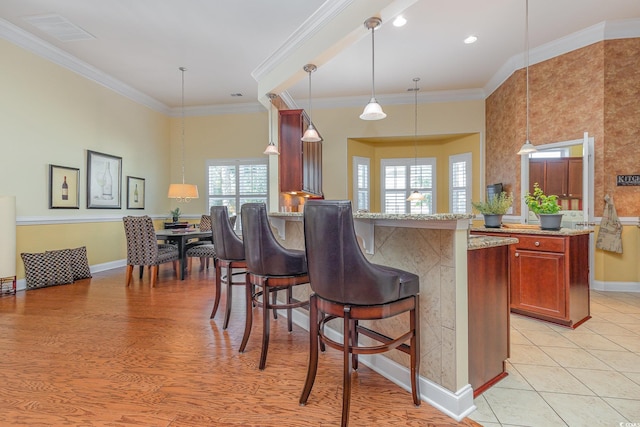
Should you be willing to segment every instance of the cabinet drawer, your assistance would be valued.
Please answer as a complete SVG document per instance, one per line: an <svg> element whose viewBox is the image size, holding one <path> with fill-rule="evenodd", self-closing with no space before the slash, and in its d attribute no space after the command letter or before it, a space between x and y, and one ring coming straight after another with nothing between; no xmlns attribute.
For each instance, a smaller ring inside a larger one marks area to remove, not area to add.
<svg viewBox="0 0 640 427"><path fill-rule="evenodd" d="M564 252L565 248L565 239L560 237L536 236L530 236L514 235L520 242L514 245L516 250L520 249L533 250L552 252Z"/></svg>

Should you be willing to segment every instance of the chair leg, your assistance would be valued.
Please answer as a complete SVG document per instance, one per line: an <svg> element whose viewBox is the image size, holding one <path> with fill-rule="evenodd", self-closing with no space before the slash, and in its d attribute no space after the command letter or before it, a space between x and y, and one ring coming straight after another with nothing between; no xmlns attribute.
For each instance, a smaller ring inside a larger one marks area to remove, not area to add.
<svg viewBox="0 0 640 427"><path fill-rule="evenodd" d="M223 330L227 329L229 323L230 315L232 304L232 298L233 276L233 270L231 267L227 267L227 296L225 308L225 313L223 325Z"/></svg>
<svg viewBox="0 0 640 427"><path fill-rule="evenodd" d="M132 274L134 266L132 265L127 265L126 272L125 281L125 285L128 286L129 286L132 278Z"/></svg>
<svg viewBox="0 0 640 427"><path fill-rule="evenodd" d="M310 323L309 330L310 344L308 368L306 379L299 402L301 406L307 405L306 404L314 383L317 371L318 361L319 321L317 305L317 295L311 294L309 301L309 315Z"/></svg>
<svg viewBox="0 0 640 427"><path fill-rule="evenodd" d="M292 308L288 308L287 310L287 314L288 318L287 317L288 328L288 332L292 332ZM292 304L292 287L288 287L286 292L287 294L287 304Z"/></svg>
<svg viewBox="0 0 640 427"><path fill-rule="evenodd" d="M351 327L351 346L356 347L359 341L358 330L358 320L352 320ZM353 370L358 370L358 354L353 352L351 353L352 365Z"/></svg>
<svg viewBox="0 0 640 427"><path fill-rule="evenodd" d="M275 291L271 293L272 297L272 303L273 305L277 304L277 299L278 293L279 292ZM274 309L273 312L273 316L274 320L277 320L278 316L277 310Z"/></svg>
<svg viewBox="0 0 640 427"><path fill-rule="evenodd" d="M266 361L268 349L270 334L270 322L269 311L273 309L269 301L269 295L273 293L275 296L275 292L271 291L267 281L264 282L263 289L263 323L262 346L259 367L260 370L264 370L266 365Z"/></svg>
<svg viewBox="0 0 640 427"><path fill-rule="evenodd" d="M214 318L218 308L220 302L221 292L221 266L219 262L216 264L215 279L215 295L214 306L210 316L210 320Z"/></svg>
<svg viewBox="0 0 640 427"><path fill-rule="evenodd" d="M139 278L141 279L143 278L144 266L140 265L142 266L139 266Z"/></svg>
<svg viewBox="0 0 640 427"><path fill-rule="evenodd" d="M410 312L410 329L414 332L410 342L411 349L410 353L411 373L411 380L413 401L416 406L420 406L421 403L419 385L419 366L420 362L419 358L420 338L420 329L419 322L417 319L417 313L419 313L419 296L414 296L415 306Z"/></svg>
<svg viewBox="0 0 640 427"><path fill-rule="evenodd" d="M252 324L252 314L253 292L254 286L250 280L250 274L246 272L245 285L246 313L245 324L245 328L242 341L239 350L240 353L244 352L251 332Z"/></svg>
<svg viewBox="0 0 640 427"><path fill-rule="evenodd" d="M200 257L200 271L204 271L205 269L205 264L207 263L208 259L209 258L204 257Z"/></svg>
<svg viewBox="0 0 640 427"><path fill-rule="evenodd" d="M355 347L356 343L352 343L351 339L353 335L351 329L353 322L350 317L350 308L345 305L344 313L343 351L343 401L341 427L346 427L348 423L350 404L351 382L351 354L350 345Z"/></svg>
<svg viewBox="0 0 640 427"><path fill-rule="evenodd" d="M158 272L158 265L154 265L150 266L150 287L155 287L155 284L157 280Z"/></svg>

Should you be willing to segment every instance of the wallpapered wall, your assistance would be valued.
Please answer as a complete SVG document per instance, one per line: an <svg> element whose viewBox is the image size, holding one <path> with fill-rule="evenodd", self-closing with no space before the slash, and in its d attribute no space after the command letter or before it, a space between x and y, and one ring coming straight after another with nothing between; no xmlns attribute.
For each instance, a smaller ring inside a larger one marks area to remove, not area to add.
<svg viewBox="0 0 640 427"><path fill-rule="evenodd" d="M530 140L535 145L582 138L584 131L595 139L595 215L600 217L604 205L603 198L606 193L614 194L618 216L640 216L640 187L615 187L615 176L619 174L640 174L640 51L640 38L603 41L529 67L530 119ZM486 171L487 182L501 182L512 185L514 195L520 195L520 160L516 153L526 138L526 83L524 70L518 70L486 99L486 144L487 148ZM513 205L519 214L519 203Z"/></svg>

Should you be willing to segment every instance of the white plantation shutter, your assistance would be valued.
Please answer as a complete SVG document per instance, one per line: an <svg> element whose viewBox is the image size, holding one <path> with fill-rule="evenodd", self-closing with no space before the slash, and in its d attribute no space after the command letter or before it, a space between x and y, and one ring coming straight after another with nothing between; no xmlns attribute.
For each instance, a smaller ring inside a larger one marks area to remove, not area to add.
<svg viewBox="0 0 640 427"><path fill-rule="evenodd" d="M471 171L471 163L472 157L471 153L463 153L465 154L454 155L449 157L450 198L450 209L452 213L471 213L471 182L472 178Z"/></svg>
<svg viewBox="0 0 640 427"><path fill-rule="evenodd" d="M211 160L207 162L208 178L208 212L211 206L227 206L230 214L240 215L240 208L244 203L259 202L267 203L268 197L268 168L267 159L240 159L219 161ZM238 228L241 222L239 216L236 222Z"/></svg>
<svg viewBox="0 0 640 427"><path fill-rule="evenodd" d="M407 159L381 159L382 181L381 185L382 189L383 213L395 213L430 214L435 212L435 158L411 158ZM419 191L425 196L425 200L410 202L406 200L414 190Z"/></svg>
<svg viewBox="0 0 640 427"><path fill-rule="evenodd" d="M355 202L355 209L369 211L370 209L370 160L369 158L354 156L353 159L353 168L354 174L353 178L354 182L353 190Z"/></svg>

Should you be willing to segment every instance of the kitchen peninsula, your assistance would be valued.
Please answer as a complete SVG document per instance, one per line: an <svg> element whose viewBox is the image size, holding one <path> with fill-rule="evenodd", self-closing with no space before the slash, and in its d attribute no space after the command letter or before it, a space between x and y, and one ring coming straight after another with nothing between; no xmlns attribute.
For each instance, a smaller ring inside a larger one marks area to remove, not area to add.
<svg viewBox="0 0 640 427"><path fill-rule="evenodd" d="M474 285L468 279L469 252L480 254L489 248L503 248L503 257L507 255L506 246L517 242L516 238L500 237L469 238L471 214L402 215L398 214L363 213L355 212L354 217L355 230L366 257L374 263L396 267L420 275L421 364L420 368L422 399L457 419L461 419L475 409L473 404L474 390L485 384L471 384L470 370L477 369L470 366L470 358L475 357L470 348L470 335L475 335L476 324L470 325L471 305L469 286ZM303 213L270 213L270 220L278 238L286 248L304 249ZM397 352L391 352L362 359L366 364L407 389L409 380L407 355ZM508 348L508 314L506 278L508 260L490 256L485 260L495 263L498 270L502 269L504 302L501 307L476 306L476 314L483 311L490 316L496 315L507 320L506 328L490 333L501 337L503 348ZM376 325L383 333L403 329L403 324L391 322ZM508 354L502 352L498 363L501 369ZM497 373L490 373L487 381L504 374L503 370ZM308 318L300 321L301 326L308 327ZM494 343L487 336L488 343Z"/></svg>

